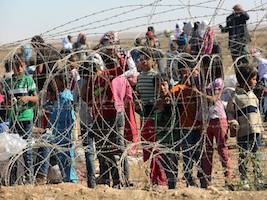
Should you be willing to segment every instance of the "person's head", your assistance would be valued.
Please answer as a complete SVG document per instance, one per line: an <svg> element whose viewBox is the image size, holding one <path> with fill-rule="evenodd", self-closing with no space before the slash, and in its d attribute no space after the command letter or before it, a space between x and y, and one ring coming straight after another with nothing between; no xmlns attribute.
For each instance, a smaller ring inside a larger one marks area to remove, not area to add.
<svg viewBox="0 0 267 200"><path fill-rule="evenodd" d="M146 33L146 37L149 39L153 39L154 37L154 33L151 31L149 31Z"/></svg>
<svg viewBox="0 0 267 200"><path fill-rule="evenodd" d="M12 68L11 61L10 60L6 60L4 65L5 69L6 74L7 73L11 72Z"/></svg>
<svg viewBox="0 0 267 200"><path fill-rule="evenodd" d="M170 81L168 77L169 76L161 76L160 81L160 86L159 84L160 92L160 96L166 96L169 92L169 81Z"/></svg>
<svg viewBox="0 0 267 200"><path fill-rule="evenodd" d="M73 37L69 35L67 37L70 43L72 43L72 39Z"/></svg>
<svg viewBox="0 0 267 200"><path fill-rule="evenodd" d="M118 50L118 47L114 45L108 45L103 48L105 48L105 52L109 57L114 58L116 57L116 54Z"/></svg>
<svg viewBox="0 0 267 200"><path fill-rule="evenodd" d="M38 47L45 43L44 39L39 35L34 36L31 40L31 44L32 42L33 47Z"/></svg>
<svg viewBox="0 0 267 200"><path fill-rule="evenodd" d="M24 59L20 57L17 55L15 55L11 61L12 69L13 71L15 76L21 75L25 73L25 69L26 65Z"/></svg>
<svg viewBox="0 0 267 200"><path fill-rule="evenodd" d="M233 9L234 13L238 14L243 11L243 9L241 5L239 4L237 4L233 6Z"/></svg>
<svg viewBox="0 0 267 200"><path fill-rule="evenodd" d="M56 85L56 87L59 92L64 90L64 89L68 88L68 77L67 77L69 73L67 71L63 70L58 70L60 71L56 72L55 79L54 78Z"/></svg>
<svg viewBox="0 0 267 200"><path fill-rule="evenodd" d="M236 75L237 81L240 87L245 89L248 90L254 89L257 83L257 70L253 65L247 64L241 64L243 65L239 65L236 70Z"/></svg>
<svg viewBox="0 0 267 200"><path fill-rule="evenodd" d="M221 59L219 57L215 57L212 61L211 74L212 78L211 76L212 80L214 80L218 78L223 78L223 67Z"/></svg>
<svg viewBox="0 0 267 200"><path fill-rule="evenodd" d="M181 78L181 82L184 84L188 84L188 86L190 82L189 78L191 71L190 73L190 68L189 67L185 67L183 68L182 68L178 71L180 71Z"/></svg>
<svg viewBox="0 0 267 200"><path fill-rule="evenodd" d="M173 51L177 51L178 47L178 45L176 41L174 40L173 39L170 45L170 50Z"/></svg>
<svg viewBox="0 0 267 200"><path fill-rule="evenodd" d="M200 24L201 23L197 21L197 22L194 23L193 31L194 29L194 31L198 30Z"/></svg>
<svg viewBox="0 0 267 200"><path fill-rule="evenodd" d="M79 33L77 40L78 43L82 44L86 44L86 35L83 33Z"/></svg>
<svg viewBox="0 0 267 200"><path fill-rule="evenodd" d="M155 31L155 30L153 26L149 26L147 29L148 33L150 30L154 35Z"/></svg>
<svg viewBox="0 0 267 200"><path fill-rule="evenodd" d="M78 69L79 67L79 66L77 62L79 61L79 58L77 54L72 54L74 55L71 55L69 59L70 63L70 69L75 69L73 68Z"/></svg>
<svg viewBox="0 0 267 200"><path fill-rule="evenodd" d="M165 31L164 29L164 33L165 37L170 38L170 37L172 33L170 29L166 29Z"/></svg>
<svg viewBox="0 0 267 200"><path fill-rule="evenodd" d="M138 37L135 39L134 46L136 46L137 47L142 45L142 39Z"/></svg>
<svg viewBox="0 0 267 200"><path fill-rule="evenodd" d="M145 48L141 50L141 54L139 59L140 63L139 62L140 67L139 71L150 71L154 66L154 62L152 52L152 50L148 48Z"/></svg>

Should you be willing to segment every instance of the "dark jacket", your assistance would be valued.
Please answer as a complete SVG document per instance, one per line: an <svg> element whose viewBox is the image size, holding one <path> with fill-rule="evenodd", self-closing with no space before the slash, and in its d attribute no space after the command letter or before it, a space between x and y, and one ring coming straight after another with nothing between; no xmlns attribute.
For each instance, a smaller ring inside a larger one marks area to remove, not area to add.
<svg viewBox="0 0 267 200"><path fill-rule="evenodd" d="M221 28L222 32L228 32L229 34L229 46L231 42L232 41L236 41L244 43L246 43L250 42L250 38L247 27L246 22L248 19L249 21L249 14L248 16L247 12L243 11L238 15L234 13L233 13L226 18L226 27L223 27Z"/></svg>

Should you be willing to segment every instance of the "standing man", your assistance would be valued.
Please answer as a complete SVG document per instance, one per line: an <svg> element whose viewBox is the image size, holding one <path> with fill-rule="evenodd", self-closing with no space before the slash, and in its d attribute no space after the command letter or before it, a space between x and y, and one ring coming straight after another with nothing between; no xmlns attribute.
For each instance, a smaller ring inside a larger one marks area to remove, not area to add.
<svg viewBox="0 0 267 200"><path fill-rule="evenodd" d="M222 33L228 32L229 34L229 47L232 57L233 61L235 61L241 56L245 56L238 60L237 64L244 63L248 63L249 61L247 56L248 54L247 45L251 40L249 33L247 28L246 21L249 20L249 16L246 11L245 12L240 4L236 4L233 8L234 12L226 18L226 26L224 27L221 25L219 25L220 30L221 28Z"/></svg>

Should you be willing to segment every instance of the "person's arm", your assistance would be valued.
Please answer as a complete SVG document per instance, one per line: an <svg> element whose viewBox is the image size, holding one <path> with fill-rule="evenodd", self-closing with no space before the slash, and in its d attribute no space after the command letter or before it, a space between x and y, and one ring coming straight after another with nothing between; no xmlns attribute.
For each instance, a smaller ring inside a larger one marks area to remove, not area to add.
<svg viewBox="0 0 267 200"><path fill-rule="evenodd" d="M137 70L137 69L136 65L130 53L128 52L127 51L126 63L128 67L128 70L123 73L126 77L134 76L136 74Z"/></svg>
<svg viewBox="0 0 267 200"><path fill-rule="evenodd" d="M240 17L245 21L249 20L250 17L249 16L247 12L246 11L242 11L241 13L240 11Z"/></svg>
<svg viewBox="0 0 267 200"><path fill-rule="evenodd" d="M23 96L17 97L18 101L20 101L24 103L26 103L30 102L34 104L37 104L39 100L39 98L37 94L37 90L36 85L33 79L32 78L28 80L28 87L29 91L27 96Z"/></svg>
<svg viewBox="0 0 267 200"><path fill-rule="evenodd" d="M229 128L230 132L230 136L233 137L235 137L237 134L240 127L240 125L236 118L237 117L236 112L237 112L235 102L234 104L233 98L229 100L226 108L226 112L228 120Z"/></svg>
<svg viewBox="0 0 267 200"><path fill-rule="evenodd" d="M24 103L33 102L31 103L37 104L39 100L39 98L36 92L35 92L31 95L33 96L24 96L18 97L18 100Z"/></svg>
<svg viewBox="0 0 267 200"><path fill-rule="evenodd" d="M229 16L226 18L226 26L224 27L221 25L219 25L219 29L220 28L222 33L226 33L229 32L229 28L231 27L231 16L233 15Z"/></svg>
<svg viewBox="0 0 267 200"><path fill-rule="evenodd" d="M201 96L205 97L208 101L213 102L215 103L220 97L221 96L221 92L220 90L216 90L214 91L214 95L211 96L211 95L204 94L204 93L200 91L195 87L193 87L193 91L200 95Z"/></svg>
<svg viewBox="0 0 267 200"><path fill-rule="evenodd" d="M122 74L122 69L119 65L119 67L115 67L111 69L103 70L99 70L97 71L97 75L102 76L110 76L117 77L117 76Z"/></svg>
<svg viewBox="0 0 267 200"><path fill-rule="evenodd" d="M81 90L81 94L82 100L88 104L89 105L91 104L92 98L92 93L91 88L92 82L91 82L93 78L93 77L89 78L88 78L83 85Z"/></svg>

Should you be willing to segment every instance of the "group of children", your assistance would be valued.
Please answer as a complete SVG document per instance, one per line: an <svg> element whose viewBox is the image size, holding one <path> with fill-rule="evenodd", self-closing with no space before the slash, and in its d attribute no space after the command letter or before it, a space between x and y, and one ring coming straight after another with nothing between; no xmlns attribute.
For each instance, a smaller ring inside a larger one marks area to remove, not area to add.
<svg viewBox="0 0 267 200"><path fill-rule="evenodd" d="M73 133L76 119L75 112L79 113L81 137L85 152L88 187L93 188L98 184L104 184L111 185L115 188L128 187L133 185L129 179L129 165L127 155L136 153L138 138L136 111L140 116L140 135L143 152L143 160L150 163L150 176L152 184L161 185L167 184L169 189L175 189L177 180L179 153L183 158L183 176L187 186L197 186L193 173L193 166L196 166L201 188L207 188L211 183L213 160L213 140L216 140L217 148L224 171L226 187L233 189L232 179L233 175L231 160L227 143L228 129L236 136L239 150L239 160L238 164L242 188L247 190L251 188L247 173L247 167L249 156L252 160L255 178L255 186L258 190L264 187L262 172L260 166L259 154L260 136L263 131L258 98L254 95L253 90L257 83L257 70L251 64L237 65L235 69L238 85L226 108L221 99L224 86L222 62L219 55L212 55L213 33L209 28L205 35L206 46L205 51L199 54L203 49L203 42L197 49L192 48L187 56L178 49L172 45L173 51L179 50L173 59L177 61L174 67L177 73L175 79L169 69L164 65L162 52L154 48L159 48L159 42L154 36L154 27L148 27L146 46L138 47L130 52L119 47L118 35L113 32L108 32L101 39L94 52L79 50L77 60L71 46L65 38L64 43L64 53L67 57L68 63L63 67L57 66L56 59L52 60L53 66L48 66L40 61L36 71L32 77L26 74L26 63L23 57L15 56L10 61L14 75L3 82L3 93L6 98L4 104L8 111L11 132L17 133L25 139L31 141L33 124L37 121L46 118L46 123L40 123L47 130L41 137L37 157L34 163L31 143L23 154L25 165L25 183L31 183L35 181L39 184L47 182L48 169L53 159L60 169L64 182L78 182L75 166L75 149ZM37 58L46 58L47 51L39 51L47 47L39 36L32 39L32 44L37 50ZM41 119L34 119L40 115L35 108L35 105L45 100L47 103ZM10 184L17 184L16 163L11 170ZM99 178L95 177L95 154L99 163ZM85 43L85 35L80 34L78 38L80 46ZM200 24L195 24L195 32Z"/></svg>

